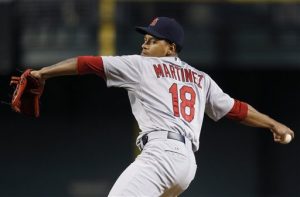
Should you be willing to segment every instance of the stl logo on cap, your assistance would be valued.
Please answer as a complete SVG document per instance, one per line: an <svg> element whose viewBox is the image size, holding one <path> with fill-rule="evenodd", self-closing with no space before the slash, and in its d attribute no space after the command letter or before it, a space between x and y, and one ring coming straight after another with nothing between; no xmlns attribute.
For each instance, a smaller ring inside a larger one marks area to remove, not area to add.
<svg viewBox="0 0 300 197"><path fill-rule="evenodd" d="M150 26L155 26L159 19L157 18L155 18L150 24Z"/></svg>

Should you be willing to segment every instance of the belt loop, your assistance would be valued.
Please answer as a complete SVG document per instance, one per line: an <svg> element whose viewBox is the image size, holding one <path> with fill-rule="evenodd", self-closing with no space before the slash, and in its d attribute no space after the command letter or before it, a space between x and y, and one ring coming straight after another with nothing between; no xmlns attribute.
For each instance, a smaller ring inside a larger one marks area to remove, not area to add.
<svg viewBox="0 0 300 197"><path fill-rule="evenodd" d="M148 134L146 134L142 136L140 140L140 149L141 151L145 148L144 147L148 141Z"/></svg>
<svg viewBox="0 0 300 197"><path fill-rule="evenodd" d="M146 134L142 137L142 140L143 148L148 141L148 134Z"/></svg>

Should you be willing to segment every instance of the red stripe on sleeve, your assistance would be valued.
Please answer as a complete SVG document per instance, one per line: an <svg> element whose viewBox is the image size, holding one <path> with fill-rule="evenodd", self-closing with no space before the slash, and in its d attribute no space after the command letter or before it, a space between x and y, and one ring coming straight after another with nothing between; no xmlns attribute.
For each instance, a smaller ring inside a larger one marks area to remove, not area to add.
<svg viewBox="0 0 300 197"><path fill-rule="evenodd" d="M105 75L103 61L101 57L99 56L78 56L77 59L77 66L78 74L80 75L87 74L91 74L93 73L105 79Z"/></svg>
<svg viewBox="0 0 300 197"><path fill-rule="evenodd" d="M228 114L227 113L226 117L233 120L240 121L244 120L247 116L248 110L248 104L244 102L238 101L240 100L235 100L234 104L232 108Z"/></svg>

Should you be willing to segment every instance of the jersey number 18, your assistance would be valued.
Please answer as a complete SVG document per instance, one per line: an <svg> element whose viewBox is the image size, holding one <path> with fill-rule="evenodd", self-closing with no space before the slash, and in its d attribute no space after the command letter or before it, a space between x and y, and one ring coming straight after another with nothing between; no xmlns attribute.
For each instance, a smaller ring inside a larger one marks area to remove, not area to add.
<svg viewBox="0 0 300 197"><path fill-rule="evenodd" d="M171 87L169 89L169 94L170 92L172 96L173 110L174 116L178 117L182 116L185 121L190 122L194 119L195 109L195 99L196 95L194 89L191 87L187 86L183 86L178 90L178 85L175 83L173 83ZM178 98L178 93L179 91L179 94L180 102ZM189 111L189 113L186 112ZM179 109L180 107L180 111Z"/></svg>

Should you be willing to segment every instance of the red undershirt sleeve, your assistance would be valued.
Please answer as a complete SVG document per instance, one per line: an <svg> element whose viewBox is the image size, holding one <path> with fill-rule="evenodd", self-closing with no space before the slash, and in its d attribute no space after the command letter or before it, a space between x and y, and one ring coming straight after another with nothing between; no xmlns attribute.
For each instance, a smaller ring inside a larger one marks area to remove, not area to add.
<svg viewBox="0 0 300 197"><path fill-rule="evenodd" d="M79 75L90 74L95 74L99 76L104 79L106 78L104 70L104 67L102 58L99 56L78 56L77 59L77 70Z"/></svg>
<svg viewBox="0 0 300 197"><path fill-rule="evenodd" d="M247 116L248 108L248 104L244 102L238 101L240 100L235 100L234 104L232 108L228 113L226 116L228 118L233 120L240 121L244 120Z"/></svg>

